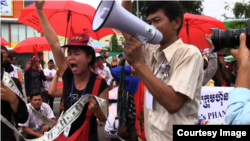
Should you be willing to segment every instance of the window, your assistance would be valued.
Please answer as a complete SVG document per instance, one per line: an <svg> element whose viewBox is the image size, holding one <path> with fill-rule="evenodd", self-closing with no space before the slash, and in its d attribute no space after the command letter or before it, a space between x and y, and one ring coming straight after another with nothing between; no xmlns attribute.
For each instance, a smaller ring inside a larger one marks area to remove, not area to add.
<svg viewBox="0 0 250 141"><path fill-rule="evenodd" d="M27 30L27 38L32 37L41 37L41 33L37 32L36 30L29 26L26 26L27 28L26 32Z"/></svg>
<svg viewBox="0 0 250 141"><path fill-rule="evenodd" d="M9 24L6 24L2 23L1 26L1 35L8 43L9 41Z"/></svg>
<svg viewBox="0 0 250 141"><path fill-rule="evenodd" d="M11 42L18 42L19 41L18 38L19 37L18 34L18 24L11 24Z"/></svg>
<svg viewBox="0 0 250 141"><path fill-rule="evenodd" d="M26 39L26 26L22 24L17 25L19 26L18 29L18 33L19 37L18 41L21 42L21 41Z"/></svg>

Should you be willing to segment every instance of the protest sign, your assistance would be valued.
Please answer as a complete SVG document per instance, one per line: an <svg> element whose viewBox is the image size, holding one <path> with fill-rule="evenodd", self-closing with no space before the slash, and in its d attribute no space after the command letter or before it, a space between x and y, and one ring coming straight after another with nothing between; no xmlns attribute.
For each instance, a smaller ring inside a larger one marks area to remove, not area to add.
<svg viewBox="0 0 250 141"><path fill-rule="evenodd" d="M199 113L198 112L199 119L202 119L206 121L212 121L216 119L220 118L223 123L224 124L225 124L225 120L226 112L228 105L228 94L232 89L233 91L234 87L202 87L201 94L201 99Z"/></svg>

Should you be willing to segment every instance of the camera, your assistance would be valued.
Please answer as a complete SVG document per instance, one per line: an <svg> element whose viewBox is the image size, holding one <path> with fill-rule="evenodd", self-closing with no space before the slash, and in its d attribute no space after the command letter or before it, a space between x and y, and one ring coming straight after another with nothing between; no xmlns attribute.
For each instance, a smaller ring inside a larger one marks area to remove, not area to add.
<svg viewBox="0 0 250 141"><path fill-rule="evenodd" d="M226 30L222 30L218 28L213 28L211 29L213 32L211 39L214 45L214 49L213 52L219 52L226 48L237 48L240 44L240 37L241 33L245 33L246 35L247 40L246 44L249 49L250 49L250 19L246 21L246 27L248 28L242 29L238 29Z"/></svg>

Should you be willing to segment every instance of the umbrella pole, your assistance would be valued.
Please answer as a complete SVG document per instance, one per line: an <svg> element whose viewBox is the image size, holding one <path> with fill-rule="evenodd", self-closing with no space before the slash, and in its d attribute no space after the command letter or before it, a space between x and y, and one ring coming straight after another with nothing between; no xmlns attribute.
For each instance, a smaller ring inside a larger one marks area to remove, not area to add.
<svg viewBox="0 0 250 141"><path fill-rule="evenodd" d="M35 45L34 48L35 56L38 57L37 49L37 45ZM36 46L36 47L35 48L35 46Z"/></svg>
<svg viewBox="0 0 250 141"><path fill-rule="evenodd" d="M188 44L190 44L189 32L189 28L188 19L185 21L187 21L186 30L188 40Z"/></svg>
<svg viewBox="0 0 250 141"><path fill-rule="evenodd" d="M70 11L69 9L68 14L67 20L66 31L65 38L64 45L66 45L66 40L67 36L68 26L70 18ZM65 53L66 48L64 46L63 51L64 55Z"/></svg>

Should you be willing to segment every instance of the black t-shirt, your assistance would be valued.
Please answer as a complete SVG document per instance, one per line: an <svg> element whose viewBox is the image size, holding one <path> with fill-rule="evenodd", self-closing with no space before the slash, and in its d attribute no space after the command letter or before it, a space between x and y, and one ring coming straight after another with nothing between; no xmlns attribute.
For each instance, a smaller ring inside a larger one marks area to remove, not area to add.
<svg viewBox="0 0 250 141"><path fill-rule="evenodd" d="M40 92L41 88L43 88L43 84L41 82L40 72L37 70L35 70L31 68L31 78L33 81L31 84L31 92L39 90Z"/></svg>
<svg viewBox="0 0 250 141"><path fill-rule="evenodd" d="M70 68L67 68L64 73L63 77L63 85L64 83L63 91L64 109L64 111L68 110L71 106L71 94L70 96L71 91L73 78L73 74ZM79 129L83 124L85 120L85 118L89 103L86 103L82 112L78 118L71 124L71 128L70 130L69 137ZM97 120L93 113L90 120L90 129L89 136L96 135L97 133ZM96 78L98 75L94 73L91 72L91 76L89 80L89 81L85 94L92 94L92 93ZM74 84L73 90L72 105L78 101L76 100L79 100L84 90L77 90ZM105 80L103 79L102 78L98 94L98 97L108 86Z"/></svg>

